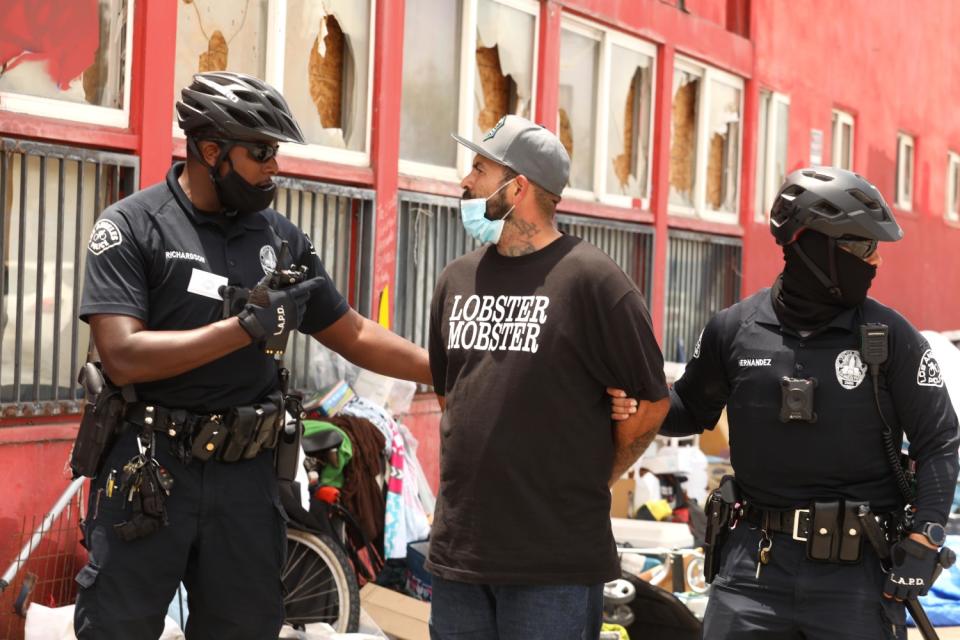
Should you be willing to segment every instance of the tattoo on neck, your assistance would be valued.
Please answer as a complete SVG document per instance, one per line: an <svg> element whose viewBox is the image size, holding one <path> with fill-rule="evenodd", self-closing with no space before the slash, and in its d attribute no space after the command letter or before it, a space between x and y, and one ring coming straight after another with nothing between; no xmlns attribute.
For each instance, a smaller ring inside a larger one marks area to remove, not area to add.
<svg viewBox="0 0 960 640"><path fill-rule="evenodd" d="M509 257L516 257L526 255L534 252L537 250L535 246L528 242L526 242L518 245L506 247L504 249L503 254Z"/></svg>

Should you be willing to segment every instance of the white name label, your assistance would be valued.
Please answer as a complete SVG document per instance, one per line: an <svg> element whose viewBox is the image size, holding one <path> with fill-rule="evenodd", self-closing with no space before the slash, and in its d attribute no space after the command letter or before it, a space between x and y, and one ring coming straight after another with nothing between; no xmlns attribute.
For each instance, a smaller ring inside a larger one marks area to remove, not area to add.
<svg viewBox="0 0 960 640"><path fill-rule="evenodd" d="M187 289L188 292L196 294L216 300L223 300L219 292L219 287L228 285L228 279L225 277L195 268L194 267Z"/></svg>

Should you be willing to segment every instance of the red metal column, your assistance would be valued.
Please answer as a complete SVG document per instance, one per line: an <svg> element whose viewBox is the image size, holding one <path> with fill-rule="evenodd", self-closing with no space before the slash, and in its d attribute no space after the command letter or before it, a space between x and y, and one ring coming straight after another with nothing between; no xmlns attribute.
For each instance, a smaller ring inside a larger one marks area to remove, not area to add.
<svg viewBox="0 0 960 640"><path fill-rule="evenodd" d="M742 145L741 189L740 196L740 224L743 228L742 245L742 258L740 282L741 288L741 299L751 293L746 290L747 276L753 264L752 250L756 231L763 231L755 222L755 213L756 171L757 163L765 160L757 157L758 137L765 134L758 130L759 93L760 87L759 82L752 78L745 81L745 90Z"/></svg>
<svg viewBox="0 0 960 640"><path fill-rule="evenodd" d="M662 344L664 333L666 284L667 268L669 180L670 162L670 140L672 109L673 73L675 50L672 44L664 44L659 49L657 61L655 117L653 131L653 154L651 208L655 219L655 241L651 298L649 302L655 333Z"/></svg>
<svg viewBox="0 0 960 640"><path fill-rule="evenodd" d="M170 165L172 157L172 136L173 101L177 16L177 3L166 0L141 0L136 4L134 27L134 47L132 67L130 128L137 136L137 152L140 157L140 188L144 187L163 179Z"/></svg>
<svg viewBox="0 0 960 640"><path fill-rule="evenodd" d="M539 30L539 42L535 118L536 122L555 132L557 128L557 118L559 83L560 35L562 9L554 0L543 0L541 7Z"/></svg>
<svg viewBox="0 0 960 640"><path fill-rule="evenodd" d="M376 44L374 56L374 81L372 103L372 122L371 159L376 195L376 207L373 275L374 317L388 317L391 327L394 306L397 245L397 208L399 141L400 137L404 14L405 0L380 0L376 8Z"/></svg>

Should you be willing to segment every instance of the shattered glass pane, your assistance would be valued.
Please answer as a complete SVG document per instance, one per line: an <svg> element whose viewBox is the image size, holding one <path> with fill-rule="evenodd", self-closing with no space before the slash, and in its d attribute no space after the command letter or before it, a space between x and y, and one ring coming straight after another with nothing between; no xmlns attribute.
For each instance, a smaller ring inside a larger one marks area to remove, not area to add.
<svg viewBox="0 0 960 640"><path fill-rule="evenodd" d="M403 78L400 141L400 158L445 167L456 167L456 144L450 137L450 133L457 131L458 119L459 58L460 44L460 2L451 0L405 0Z"/></svg>
<svg viewBox="0 0 960 640"><path fill-rule="evenodd" d="M708 145L706 188L706 204L708 209L731 212L737 210L737 186L739 166L740 90L718 82L713 82L711 86L708 131L709 136Z"/></svg>
<svg viewBox="0 0 960 640"><path fill-rule="evenodd" d="M694 206L694 193L697 153L697 123L699 91L701 79L697 75L677 69L674 73L674 77L671 128L670 169L670 203L690 207Z"/></svg>
<svg viewBox="0 0 960 640"><path fill-rule="evenodd" d="M600 44L597 40L563 29L561 33L559 93L559 137L571 157L571 164L569 185L575 189L593 190L594 156L596 121L597 74Z"/></svg>
<svg viewBox="0 0 960 640"><path fill-rule="evenodd" d="M94 11L90 2L63 2L59 0L16 0L4 3L3 14L5 37L0 43L0 92L21 94L118 109L123 108L127 37L132 37L132 29L127 28L127 0L99 0Z"/></svg>
<svg viewBox="0 0 960 640"><path fill-rule="evenodd" d="M265 73L268 0L179 0L178 12L174 99L179 101L181 89L191 84L194 73L225 70L250 74L264 79Z"/></svg>
<svg viewBox="0 0 960 640"><path fill-rule="evenodd" d="M514 114L529 118L533 88L535 19L533 15L498 3L493 0L480 0L478 6L476 57L477 71L475 94L475 107L474 138L478 139L505 115Z"/></svg>
<svg viewBox="0 0 960 640"><path fill-rule="evenodd" d="M326 0L322 3L311 0L288 0L286 34L284 54L284 94L309 143L364 152L366 143L366 135L368 79L372 69L370 54L370 0Z"/></svg>
<svg viewBox="0 0 960 640"><path fill-rule="evenodd" d="M609 160L606 183L607 193L640 198L647 196L647 165L650 137L651 81L651 58L641 53L613 45L611 54L608 138Z"/></svg>

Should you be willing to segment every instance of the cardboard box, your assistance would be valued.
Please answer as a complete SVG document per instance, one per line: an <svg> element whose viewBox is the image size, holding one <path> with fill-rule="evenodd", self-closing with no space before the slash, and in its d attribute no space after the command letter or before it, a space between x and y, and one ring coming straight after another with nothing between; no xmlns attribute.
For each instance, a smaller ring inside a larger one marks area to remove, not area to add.
<svg viewBox="0 0 960 640"><path fill-rule="evenodd" d="M425 568L424 564L429 552L429 541L421 541L408 543L406 560L407 564L405 588L409 594L420 600L427 601L432 600L432 576Z"/></svg>
<svg viewBox="0 0 960 640"><path fill-rule="evenodd" d="M361 606L384 632L397 640L429 640L429 626L430 604L368 582L361 590Z"/></svg>
<svg viewBox="0 0 960 640"><path fill-rule="evenodd" d="M611 488L611 517L622 518L628 518L632 516L632 509L633 495L636 483L632 476L631 477L618 479Z"/></svg>

